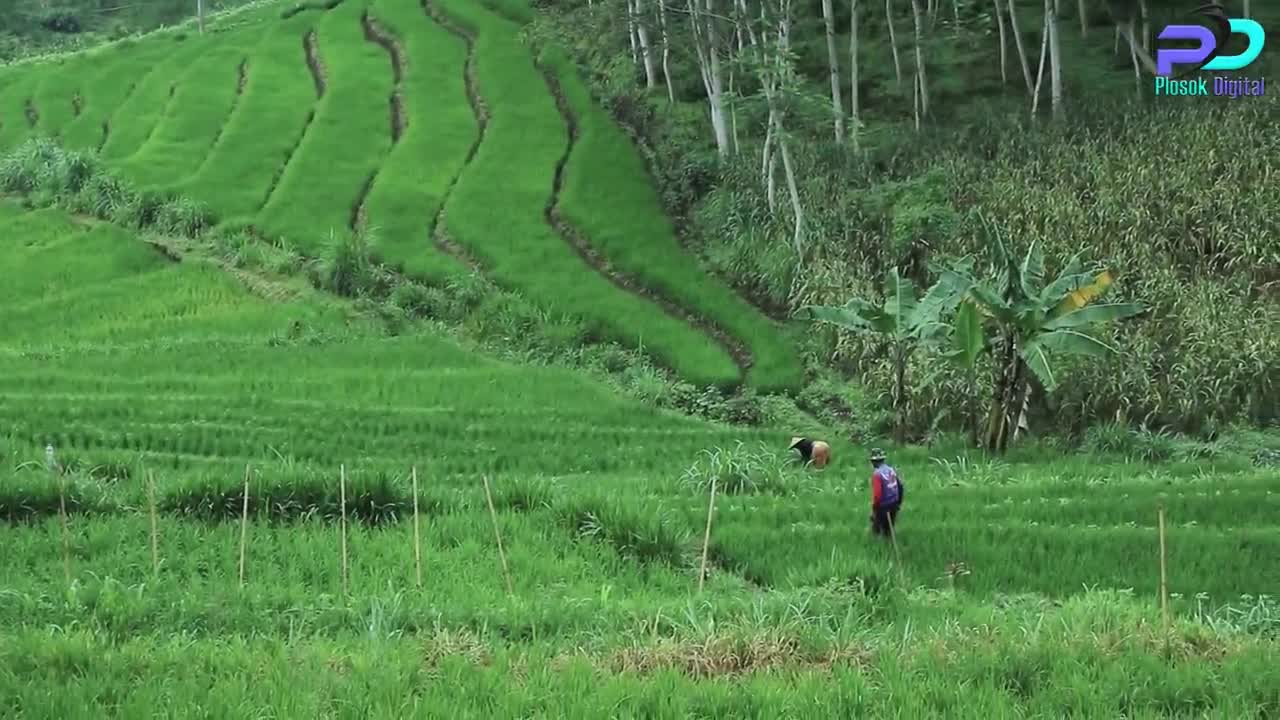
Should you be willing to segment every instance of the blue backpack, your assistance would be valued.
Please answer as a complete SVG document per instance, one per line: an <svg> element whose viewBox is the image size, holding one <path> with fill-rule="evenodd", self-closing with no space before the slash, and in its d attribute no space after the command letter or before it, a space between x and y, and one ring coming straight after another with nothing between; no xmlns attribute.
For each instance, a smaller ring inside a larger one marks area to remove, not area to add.
<svg viewBox="0 0 1280 720"><path fill-rule="evenodd" d="M895 470L890 466L886 464L874 471L881 477L882 485L881 506L888 507L895 505L901 502L903 495L903 487Z"/></svg>

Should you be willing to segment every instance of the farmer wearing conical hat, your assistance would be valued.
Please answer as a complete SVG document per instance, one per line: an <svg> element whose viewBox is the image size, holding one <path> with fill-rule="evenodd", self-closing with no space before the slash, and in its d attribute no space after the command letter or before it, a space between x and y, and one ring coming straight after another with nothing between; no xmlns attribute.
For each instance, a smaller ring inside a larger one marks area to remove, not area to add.
<svg viewBox="0 0 1280 720"><path fill-rule="evenodd" d="M869 459L874 469L871 478L872 500L871 524L873 533L887 537L895 531L897 517L904 495L904 489L895 469L885 462L886 458L882 449L874 448Z"/></svg>
<svg viewBox="0 0 1280 720"><path fill-rule="evenodd" d="M793 437L789 448L798 451L806 463L812 461L815 467L822 469L830 460L830 447L826 442L818 440L816 441L801 437Z"/></svg>

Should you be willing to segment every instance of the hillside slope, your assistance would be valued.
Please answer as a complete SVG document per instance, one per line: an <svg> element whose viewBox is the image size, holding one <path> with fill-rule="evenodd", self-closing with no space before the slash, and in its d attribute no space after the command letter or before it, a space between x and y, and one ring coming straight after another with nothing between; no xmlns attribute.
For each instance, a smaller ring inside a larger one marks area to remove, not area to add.
<svg viewBox="0 0 1280 720"><path fill-rule="evenodd" d="M345 0L326 10L266 3L216 17L203 37L186 29L168 30L63 59L0 68L0 152L38 135L59 138L72 147L95 150L120 176L145 189L183 194L208 206L227 228L248 227L265 239L281 240L309 257L323 257L352 233L369 233L376 257L417 280L440 285L476 266L500 285L523 294L550 312L578 319L587 335L642 349L695 384L728 387L744 383L768 392L798 387L800 361L777 327L685 255L656 198L636 149L601 116L564 65L541 69L520 37L520 26L480 5L442 0L421 5L411 0ZM559 109L553 89L570 88ZM579 143L570 128L590 128Z"/></svg>
<svg viewBox="0 0 1280 720"><path fill-rule="evenodd" d="M425 335L391 338L357 324L336 308L283 291L261 297L246 292L240 280L214 264L194 258L178 262L109 224L84 225L53 209L18 215L0 201L0 237L9 238L0 254L12 280L0 292L6 323L0 343L0 422L10 440L33 450L49 442L91 466L141 461L195 471L233 470L247 462L329 466L364 458L372 469L417 466L437 481L478 472L537 474L674 471L702 448L759 436L645 408L571 372L508 365L471 354L451 342ZM587 453L560 442L570 437L593 446Z"/></svg>

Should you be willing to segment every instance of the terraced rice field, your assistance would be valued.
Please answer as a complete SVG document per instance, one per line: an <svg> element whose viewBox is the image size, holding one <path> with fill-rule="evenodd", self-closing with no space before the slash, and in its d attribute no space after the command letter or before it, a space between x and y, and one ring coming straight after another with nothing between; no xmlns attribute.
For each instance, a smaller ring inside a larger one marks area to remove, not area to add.
<svg viewBox="0 0 1280 720"><path fill-rule="evenodd" d="M326 257L345 235L368 231L378 258L412 278L439 285L476 267L501 285L524 295L552 313L577 318L590 336L640 348L696 384L728 387L746 383L766 392L797 388L801 364L779 327L688 258L658 202L637 149L613 126L564 63L539 65L509 15L529 12L520 2L499 8L447 0L345 0L315 8L268 2L216 18L204 36L179 28L76 55L7 69L10 81L0 87L0 152L34 136L55 137L74 148L96 150L119 175L144 189L177 193L207 205L228 228L247 226L310 257ZM614 225L590 221L610 215Z"/></svg>
<svg viewBox="0 0 1280 720"><path fill-rule="evenodd" d="M29 211L0 197L0 696L2 718L201 717L380 718L825 717L1275 717L1280 714L1280 476L1239 456L1155 465L1028 446L997 462L948 446L890 449L908 490L895 545L868 534L866 448L833 435L834 465L820 472L800 467L783 452L792 428L736 429L649 408L578 372L498 361L451 337L414 328L393 337L354 305L292 281L228 268L194 251L155 246L123 229L54 210ZM179 28L61 62L0 67L0 151L41 133L102 154L132 182L205 200L223 222L277 235L306 254L325 254L330 237L374 227L377 254L407 275L438 283L477 267L499 283L588 324L597 335L640 344L700 383L793 386L800 365L773 324L687 261L633 150L553 47L535 57L517 36L529 8L520 0L343 1L327 9L266 4L214 18L204 39ZM1157 507L1165 508L1170 618L1162 618ZM60 475L46 470L45 445L53 445ZM718 491L708 528L712 476Z"/></svg>
<svg viewBox="0 0 1280 720"><path fill-rule="evenodd" d="M735 493L728 472L708 539L709 576L698 592L698 568L707 510L705 450L784 446L787 432L725 428L641 407L570 371L502 364L444 338L416 333L391 338L343 304L306 288L233 274L193 254L175 259L118 228L0 202L0 257L13 280L0 289L6 325L0 344L0 520L6 560L0 567L0 708L7 717L127 717L152 704L180 717L214 705L295 716L595 717L610 712L662 717L708 714L772 717L791 712L1049 716L1065 707L1087 714L1122 705L1130 717L1161 717L1190 707L1245 718L1274 703L1275 631L1280 488L1274 473L1237 463L1150 466L1097 457L1047 463L1033 457L949 472L921 448L894 454L909 488L897 549L867 534L864 450L835 439L836 465L818 474L764 457L754 491ZM1176 619L1168 641L1159 633L1156 507L1168 511L1169 583ZM42 467L46 442L68 474L62 487ZM249 686L232 671L246 662L264 669ZM1166 641L1177 657L1158 659Z"/></svg>

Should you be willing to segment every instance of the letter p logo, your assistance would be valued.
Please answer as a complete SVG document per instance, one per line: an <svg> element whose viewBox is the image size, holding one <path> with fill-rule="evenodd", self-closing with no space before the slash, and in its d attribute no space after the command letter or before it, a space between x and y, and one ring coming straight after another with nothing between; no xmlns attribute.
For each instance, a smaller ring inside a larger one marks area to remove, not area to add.
<svg viewBox="0 0 1280 720"><path fill-rule="evenodd" d="M1156 38L1162 40L1196 40L1199 47L1184 49L1159 48L1156 53L1157 74L1166 77L1173 75L1173 65L1197 65L1197 69L1212 71L1225 71L1236 70L1246 67L1258 58L1265 44L1265 32L1260 24L1250 19L1210 16L1217 20L1223 32L1218 36L1208 28L1198 25L1168 25ZM1249 44L1245 51L1235 56L1221 56L1216 54L1231 34L1242 34L1248 38Z"/></svg>

